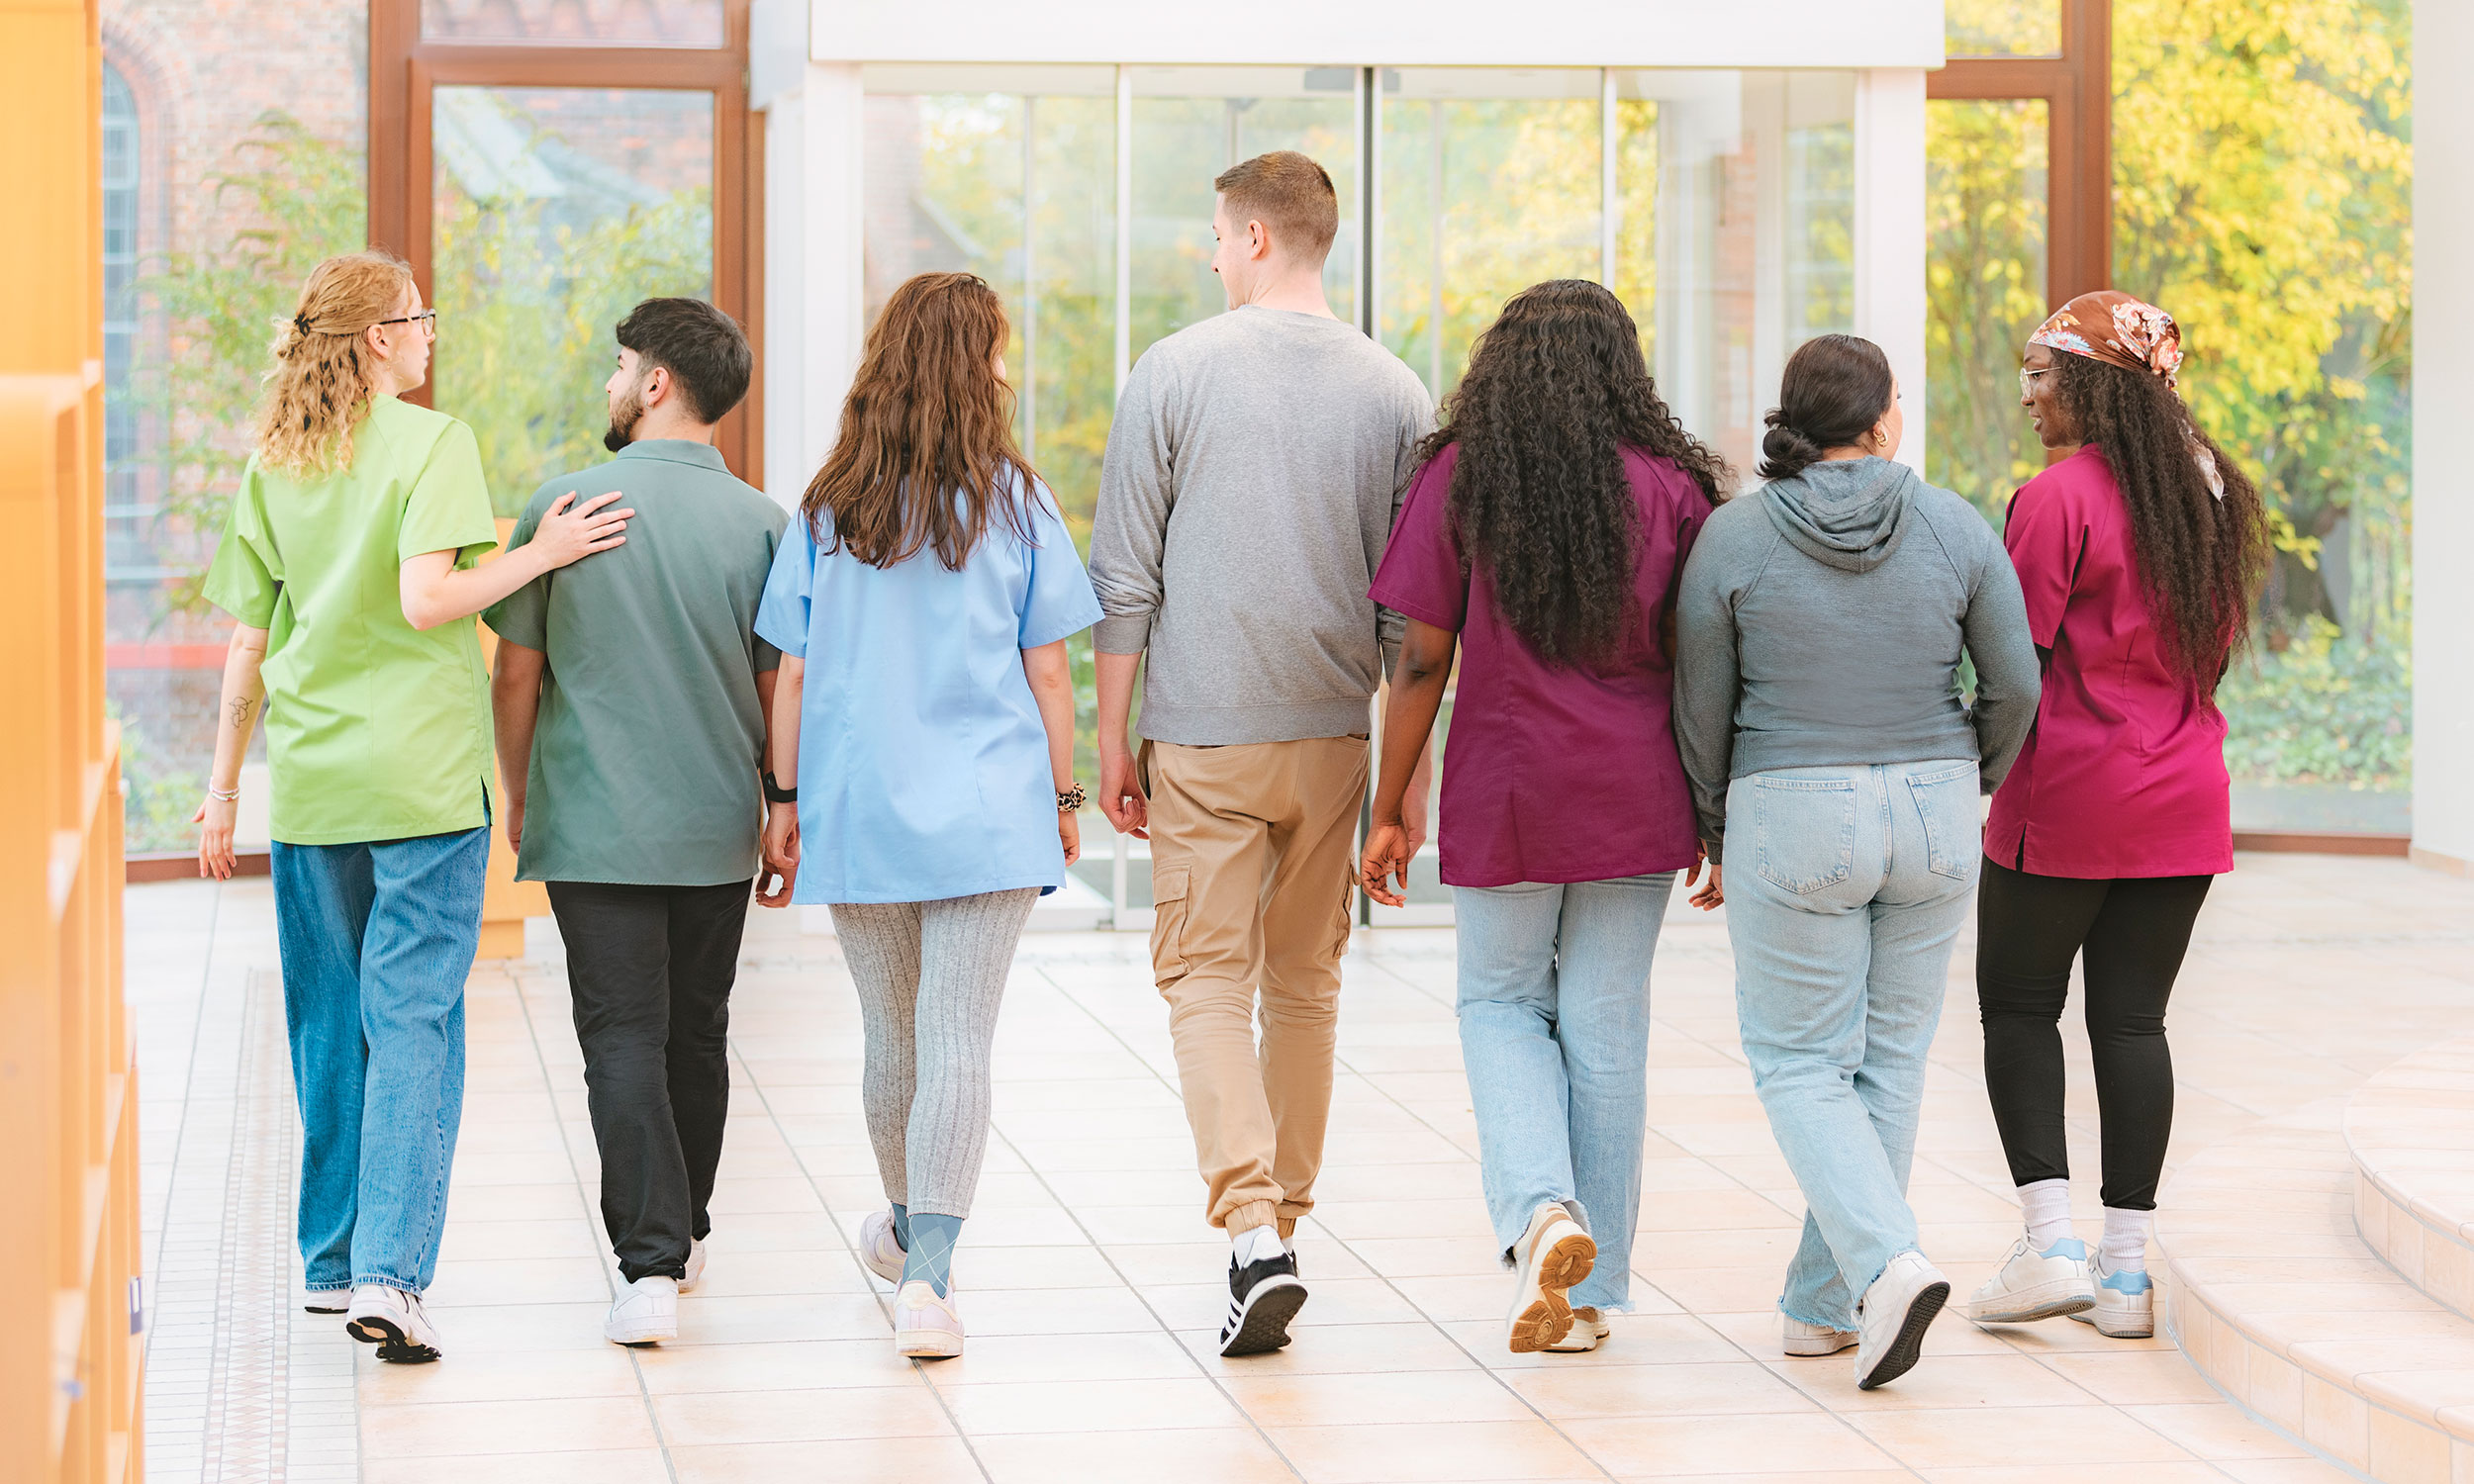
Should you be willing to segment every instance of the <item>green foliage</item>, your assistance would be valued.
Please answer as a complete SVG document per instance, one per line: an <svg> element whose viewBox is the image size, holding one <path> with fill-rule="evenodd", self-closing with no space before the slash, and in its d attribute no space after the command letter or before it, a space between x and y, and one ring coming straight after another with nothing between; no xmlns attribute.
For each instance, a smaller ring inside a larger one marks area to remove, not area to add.
<svg viewBox="0 0 2474 1484"><path fill-rule="evenodd" d="M2040 445L2019 405L2016 375L2021 347L2046 315L2046 104L2041 100L1942 100L1928 104L1928 479L1967 498L1997 521L2015 489L2044 466Z"/></svg>
<svg viewBox="0 0 2474 1484"><path fill-rule="evenodd" d="M2220 689L2218 699L2230 722L2227 762L2235 776L2290 784L2395 788L2405 788L2412 769L2411 685L2409 654L2403 647L2346 639L2326 618L2307 614L2285 647L2238 663Z"/></svg>
<svg viewBox="0 0 2474 1484"><path fill-rule="evenodd" d="M203 796L205 773L181 768L157 757L143 723L126 715L115 701L106 699L106 715L121 723L121 768L126 789L124 816L124 851L136 853L180 849L195 845L197 836L192 816Z"/></svg>

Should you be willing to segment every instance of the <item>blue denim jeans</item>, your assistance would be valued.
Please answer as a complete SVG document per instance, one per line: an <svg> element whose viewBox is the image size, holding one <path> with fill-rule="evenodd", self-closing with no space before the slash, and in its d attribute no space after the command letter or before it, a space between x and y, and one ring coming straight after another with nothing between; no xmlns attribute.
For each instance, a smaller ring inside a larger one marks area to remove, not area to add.
<svg viewBox="0 0 2474 1484"><path fill-rule="evenodd" d="M1564 1202L1590 1233L1599 1252L1590 1275L1569 1293L1572 1304L1629 1312L1630 1253L1639 1210L1646 1108L1646 1066L1651 967L1674 876L1663 874L1590 882L1455 888L1458 952L1458 1015L1465 1065L1479 1136L1482 1183L1491 1224L1506 1257L1541 1204Z"/></svg>
<svg viewBox="0 0 2474 1484"><path fill-rule="evenodd" d="M297 1233L311 1290L378 1283L417 1293L428 1288L434 1271L460 1116L464 1068L464 986L476 954L489 842L488 826L464 832L382 842L320 846L273 844L271 858L293 1072L304 1132Z"/></svg>
<svg viewBox="0 0 2474 1484"><path fill-rule="evenodd" d="M1855 1303L1897 1253L1918 1248L1917 1222L1905 1198L1931 1043L1938 1027L1949 964L1980 859L1979 773L1971 760L1793 769L1736 779L1729 791L1725 886L1744 1048L1775 1138L1809 1208L1778 1307L1805 1323L1852 1329Z"/></svg>

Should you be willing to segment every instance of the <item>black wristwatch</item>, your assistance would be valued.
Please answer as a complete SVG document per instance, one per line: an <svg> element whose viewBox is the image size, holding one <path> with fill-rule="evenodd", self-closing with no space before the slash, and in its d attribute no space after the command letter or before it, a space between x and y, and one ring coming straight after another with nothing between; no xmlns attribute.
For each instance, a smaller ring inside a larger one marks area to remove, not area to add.
<svg viewBox="0 0 2474 1484"><path fill-rule="evenodd" d="M772 773L768 770L761 775L762 786L765 798L769 803L796 803L798 799L798 790L795 787L785 789L778 786Z"/></svg>

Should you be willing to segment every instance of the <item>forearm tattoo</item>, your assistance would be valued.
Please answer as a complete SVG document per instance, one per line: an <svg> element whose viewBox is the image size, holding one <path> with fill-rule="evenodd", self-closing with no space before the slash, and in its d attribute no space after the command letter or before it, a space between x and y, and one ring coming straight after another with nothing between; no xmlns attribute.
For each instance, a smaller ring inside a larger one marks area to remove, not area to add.
<svg viewBox="0 0 2474 1484"><path fill-rule="evenodd" d="M246 730L249 724L253 701L246 697L238 697L229 702L230 723L235 730Z"/></svg>

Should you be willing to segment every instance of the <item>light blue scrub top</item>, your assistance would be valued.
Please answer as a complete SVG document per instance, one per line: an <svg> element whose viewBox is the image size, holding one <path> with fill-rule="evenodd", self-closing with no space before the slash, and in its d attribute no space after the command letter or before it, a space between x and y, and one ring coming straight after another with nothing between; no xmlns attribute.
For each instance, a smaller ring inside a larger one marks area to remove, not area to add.
<svg viewBox="0 0 2474 1484"><path fill-rule="evenodd" d="M845 550L822 555L807 521L795 513L777 551L755 621L756 634L805 665L798 774L802 859L793 896L797 903L871 903L935 900L1031 885L1054 891L1065 880L1046 734L1021 664L1021 651L1064 639L1094 624L1102 614L1072 538L1044 486L1033 485L1030 546L999 516L957 573L946 570L930 549L885 570L866 565Z"/></svg>

